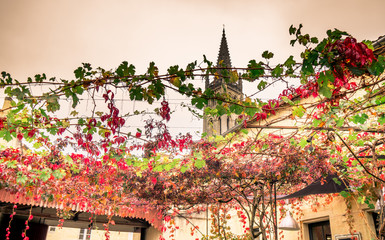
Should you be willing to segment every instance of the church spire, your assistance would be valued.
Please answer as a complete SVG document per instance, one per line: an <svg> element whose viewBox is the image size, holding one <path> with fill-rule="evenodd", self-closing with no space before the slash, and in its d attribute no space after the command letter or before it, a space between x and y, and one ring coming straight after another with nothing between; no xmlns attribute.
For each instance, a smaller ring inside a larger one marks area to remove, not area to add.
<svg viewBox="0 0 385 240"><path fill-rule="evenodd" d="M226 82L227 89L231 89L230 88L238 94L242 94L242 81L240 77L239 78L238 82L236 84L235 82L231 83L224 79L225 76L221 75L223 74L221 69L217 69L217 73L218 73L212 81L207 77L206 76L205 83L205 89L209 88L213 90L217 90ZM227 41L225 32L225 28L223 26L223 30L221 42L216 67L221 68L223 67L230 68L232 67L230 57Z"/></svg>
<svg viewBox="0 0 385 240"><path fill-rule="evenodd" d="M220 48L219 51L217 63L217 66L220 67L224 64L225 66L230 68L231 67L231 63L229 51L227 41L225 32L225 28L223 26L223 31ZM222 61L223 61L221 65L220 62Z"/></svg>

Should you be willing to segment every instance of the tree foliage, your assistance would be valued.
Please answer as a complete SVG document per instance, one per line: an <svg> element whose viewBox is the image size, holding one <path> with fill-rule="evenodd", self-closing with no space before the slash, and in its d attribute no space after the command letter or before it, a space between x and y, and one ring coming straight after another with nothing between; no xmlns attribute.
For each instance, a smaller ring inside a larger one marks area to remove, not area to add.
<svg viewBox="0 0 385 240"><path fill-rule="evenodd" d="M374 54L372 44L359 42L347 33L339 30L327 31L327 37L321 40L301 33L302 25L298 28L292 26L289 31L295 38L290 43L304 45L299 63L291 56L282 64L271 65L269 61L275 54L265 51L261 61L251 60L245 68L231 68L216 66L205 58L200 66L195 61L185 67L171 66L163 75L152 61L144 74L137 74L134 65L124 62L114 70L96 69L89 64L84 64L75 70L73 80L49 78L44 74L38 74L26 81L18 81L5 72L1 74L0 85L11 99L0 120L0 137L7 141L17 139L23 143L23 147L2 149L0 156L0 187L10 192L28 196L35 199L53 201L66 206L80 204L82 210L98 214L108 211L113 214L138 205L157 209L165 214L167 210L173 209L175 214L180 210L201 211L203 203L218 206L213 213L224 211L223 203L236 207L244 225L246 237L250 235L254 226L258 226L265 239L275 236L276 223L269 211L275 207L271 197L274 190L283 195L291 193L314 180L331 173L338 173L362 194L371 186L381 187L385 179L381 157L385 148L383 135L385 119L384 75L385 61L384 56ZM253 131L238 130L226 136L210 136L194 142L189 134L172 137L167 127L171 114L166 97L169 90L190 97L192 107L214 116L237 114L240 128L253 128ZM194 86L193 80L207 78L224 79L224 84L238 81L237 70L243 80L249 82L259 92L266 91L279 82L288 86L275 100L263 101L250 95L240 99L231 98L224 85L222 93ZM144 101L151 105L162 99L160 108L154 109L158 117L147 118L144 129L129 130L131 116L150 113L145 111L125 112L118 106L116 96L123 93L133 101ZM92 107L90 111L79 113L84 97ZM226 232L217 221L217 233L226 236ZM71 108L71 116L62 115L63 107ZM359 201L369 203L374 193L365 198L360 197ZM300 79L301 85L292 88L291 81ZM97 97L104 100L103 107L96 103ZM285 126L284 121L289 121L296 126ZM37 95L36 86L45 89ZM209 100L213 100L217 104L208 106Z"/></svg>

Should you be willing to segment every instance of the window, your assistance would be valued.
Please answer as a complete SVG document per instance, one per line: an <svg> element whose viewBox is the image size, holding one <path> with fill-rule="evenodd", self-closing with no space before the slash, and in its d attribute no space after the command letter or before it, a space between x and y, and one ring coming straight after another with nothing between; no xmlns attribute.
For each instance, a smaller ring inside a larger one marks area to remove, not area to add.
<svg viewBox="0 0 385 240"><path fill-rule="evenodd" d="M227 120L227 130L231 129L230 128L230 118L228 115Z"/></svg>
<svg viewBox="0 0 385 240"><path fill-rule="evenodd" d="M56 227L54 226L49 226L49 232L55 232L56 231Z"/></svg>
<svg viewBox="0 0 385 240"><path fill-rule="evenodd" d="M328 221L324 221L320 222L312 223L308 225L309 229L310 240L332 240L331 232L330 227L330 222Z"/></svg>
<svg viewBox="0 0 385 240"><path fill-rule="evenodd" d="M82 228L81 230L80 228L79 236L79 240L90 240L91 234L91 229L86 229Z"/></svg>
<svg viewBox="0 0 385 240"><path fill-rule="evenodd" d="M373 220L374 226L376 233L377 236L381 236L379 235L380 221L380 214L374 211L375 212L369 212L367 213L371 215Z"/></svg>
<svg viewBox="0 0 385 240"><path fill-rule="evenodd" d="M335 239L338 240L361 240L361 236L360 233L357 233L353 234L339 235L335 235Z"/></svg>
<svg viewBox="0 0 385 240"><path fill-rule="evenodd" d="M208 122L209 122L209 126L212 127L213 127L213 119L211 117Z"/></svg>

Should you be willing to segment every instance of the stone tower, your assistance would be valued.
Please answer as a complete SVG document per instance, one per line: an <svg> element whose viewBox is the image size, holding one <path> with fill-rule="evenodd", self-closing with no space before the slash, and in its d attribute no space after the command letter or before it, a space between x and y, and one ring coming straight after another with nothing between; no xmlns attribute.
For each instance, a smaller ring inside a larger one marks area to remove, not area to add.
<svg viewBox="0 0 385 240"><path fill-rule="evenodd" d="M209 135L218 135L226 133L230 129L236 125L236 121L237 115L233 114L229 116L227 115L220 116L222 117L205 116L203 124L203 132L205 132ZM219 76L212 79L206 78L205 87L206 89L209 88L215 92L223 93L227 93L229 97L236 99L242 99L242 81L240 76L238 82L232 83L226 83L223 77L218 74ZM219 68L227 68L231 69L231 61L227 41L225 31L223 28L223 32L216 66ZM208 106L213 109L216 105L215 100L210 100Z"/></svg>

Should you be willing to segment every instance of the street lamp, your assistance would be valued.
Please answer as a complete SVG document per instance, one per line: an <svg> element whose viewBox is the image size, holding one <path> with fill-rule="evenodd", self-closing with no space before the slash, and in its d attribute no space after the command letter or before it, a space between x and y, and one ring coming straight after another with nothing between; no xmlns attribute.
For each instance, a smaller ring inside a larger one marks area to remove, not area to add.
<svg viewBox="0 0 385 240"><path fill-rule="evenodd" d="M280 223L278 228L282 230L292 231L296 231L300 230L299 224L296 221L292 216L292 215L290 211L291 210L287 210L285 218Z"/></svg>
<svg viewBox="0 0 385 240"><path fill-rule="evenodd" d="M285 218L282 220L278 227L279 229L289 231L296 231L300 230L299 224L297 222L292 216L292 215L289 209L287 209ZM286 198L285 203L287 206L289 203L289 202Z"/></svg>

